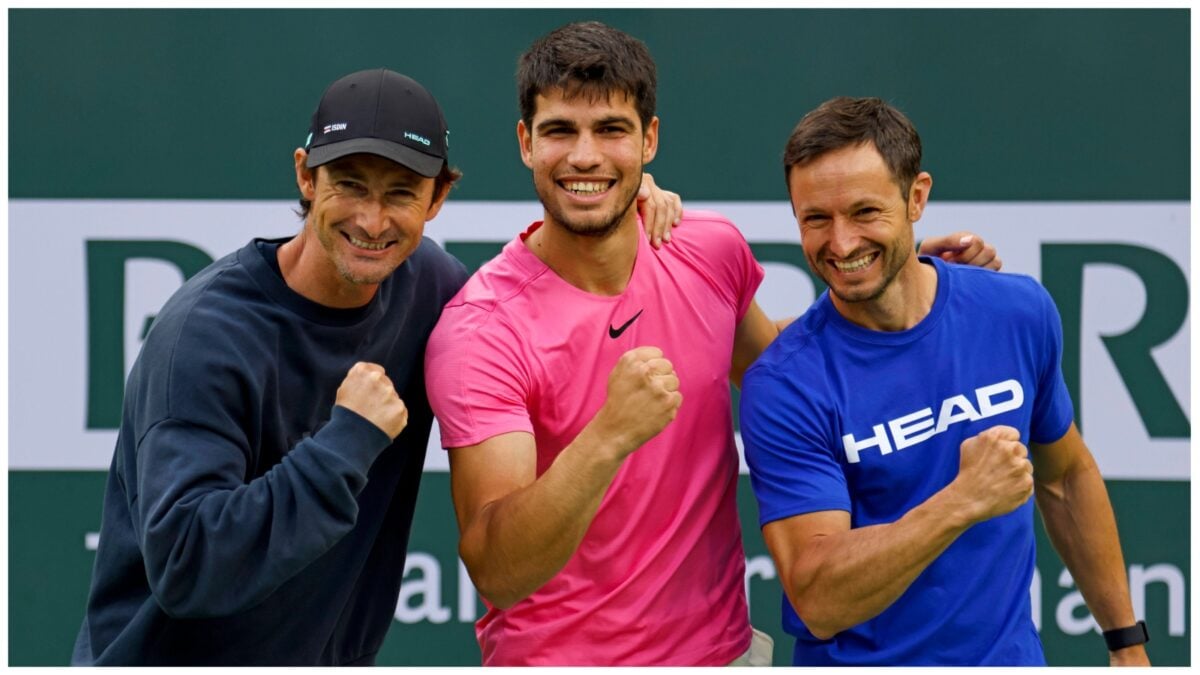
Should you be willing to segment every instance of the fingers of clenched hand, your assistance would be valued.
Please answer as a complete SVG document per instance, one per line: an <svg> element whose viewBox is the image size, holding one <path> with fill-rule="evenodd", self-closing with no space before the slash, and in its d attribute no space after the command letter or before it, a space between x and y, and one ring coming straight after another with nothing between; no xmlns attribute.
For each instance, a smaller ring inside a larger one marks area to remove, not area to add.
<svg viewBox="0 0 1200 675"><path fill-rule="evenodd" d="M959 480L961 479L967 495L974 500L979 521L1010 512L1026 502L1033 491L1032 464L1028 459L1028 448L1021 442L1019 432L1012 427L1000 425L988 429L962 443Z"/></svg>
<svg viewBox="0 0 1200 675"><path fill-rule="evenodd" d="M610 376L610 382L617 379L630 388L657 385L664 387L668 391L678 390L678 380L673 365L657 347L638 347L623 354Z"/></svg>
<svg viewBox="0 0 1200 675"><path fill-rule="evenodd" d="M679 380L672 363L664 357L661 350L655 347L639 347L624 353L610 374L607 399L605 405L605 420L630 441L627 451L631 451L660 432L676 415L682 401Z"/></svg>
<svg viewBox="0 0 1200 675"><path fill-rule="evenodd" d="M365 362L358 362L350 370L337 391L335 403L353 411L369 421L393 439L406 427L408 419L408 411L383 368L377 364Z"/></svg>
<svg viewBox="0 0 1200 675"><path fill-rule="evenodd" d="M655 183L651 174L643 172L643 180L638 194L639 210L643 218L643 223L649 240L654 248L660 248L663 241L671 241L671 229L680 223L682 215L682 204L680 196L676 193L661 189Z"/></svg>

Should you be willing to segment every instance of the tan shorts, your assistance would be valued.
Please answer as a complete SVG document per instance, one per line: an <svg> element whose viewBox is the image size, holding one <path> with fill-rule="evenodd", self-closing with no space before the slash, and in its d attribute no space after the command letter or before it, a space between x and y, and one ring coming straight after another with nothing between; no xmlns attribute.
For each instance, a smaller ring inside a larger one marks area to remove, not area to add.
<svg viewBox="0 0 1200 675"><path fill-rule="evenodd" d="M764 632L752 627L752 640L749 649L736 659L728 664L729 667L769 667L773 665L773 638Z"/></svg>

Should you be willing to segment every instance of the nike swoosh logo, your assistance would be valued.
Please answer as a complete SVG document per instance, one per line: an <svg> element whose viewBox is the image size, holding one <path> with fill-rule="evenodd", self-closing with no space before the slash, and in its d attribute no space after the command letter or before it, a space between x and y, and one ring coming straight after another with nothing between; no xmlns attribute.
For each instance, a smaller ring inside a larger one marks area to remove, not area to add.
<svg viewBox="0 0 1200 675"><path fill-rule="evenodd" d="M610 325L608 332L609 332L609 337L614 339L618 337L641 315L644 310L641 310L621 326L618 328L614 328Z"/></svg>

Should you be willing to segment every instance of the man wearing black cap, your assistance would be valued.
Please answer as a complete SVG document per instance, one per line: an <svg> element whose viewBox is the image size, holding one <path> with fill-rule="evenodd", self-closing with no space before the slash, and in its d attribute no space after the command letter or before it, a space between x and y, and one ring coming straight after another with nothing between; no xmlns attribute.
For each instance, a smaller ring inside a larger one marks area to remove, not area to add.
<svg viewBox="0 0 1200 675"><path fill-rule="evenodd" d="M424 224L437 214L459 173L448 165L446 124L435 98L412 79L383 69L351 74L330 85L313 117L308 145L294 154L305 227L295 238L254 241L209 266L183 285L160 312L128 379L121 426L105 494L101 533L88 604L72 660L79 665L166 664L372 664L392 619L431 421L421 367L423 348L444 304L468 277L464 266L422 236Z"/></svg>

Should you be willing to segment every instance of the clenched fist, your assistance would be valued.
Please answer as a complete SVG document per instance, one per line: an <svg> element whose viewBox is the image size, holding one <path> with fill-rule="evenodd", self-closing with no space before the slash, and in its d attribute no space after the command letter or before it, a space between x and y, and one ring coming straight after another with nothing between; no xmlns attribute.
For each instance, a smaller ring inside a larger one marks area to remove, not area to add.
<svg viewBox="0 0 1200 675"><path fill-rule="evenodd" d="M998 424L964 441L960 447L960 468L958 477L950 484L960 489L960 494L968 501L972 522L979 522L1011 512L1026 502L1033 492L1032 464L1028 459L1028 450L1020 441L1020 433L1014 428Z"/></svg>
<svg viewBox="0 0 1200 675"><path fill-rule="evenodd" d="M408 411L382 367L376 364L367 362L358 362L350 370L337 391L335 404L340 405L360 415L378 427L392 439L396 438L407 425Z"/></svg>
<svg viewBox="0 0 1200 675"><path fill-rule="evenodd" d="M623 354L610 373L607 386L607 399L597 417L618 441L622 457L626 456L659 433L676 415L682 401L682 395L679 391L679 380L670 361L663 357L662 349L644 346L633 349Z"/></svg>

